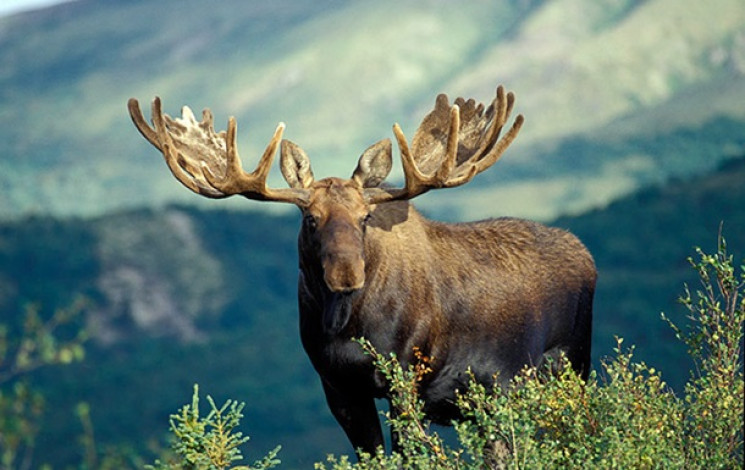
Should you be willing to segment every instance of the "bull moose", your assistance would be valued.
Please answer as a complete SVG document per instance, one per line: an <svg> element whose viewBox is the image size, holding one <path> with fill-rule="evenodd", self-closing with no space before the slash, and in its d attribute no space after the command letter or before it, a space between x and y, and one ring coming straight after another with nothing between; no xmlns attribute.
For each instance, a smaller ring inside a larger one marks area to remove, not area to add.
<svg viewBox="0 0 745 470"><path fill-rule="evenodd" d="M383 184L392 167L392 144L385 138L363 152L351 177L315 179L306 153L297 144L281 139L285 126L280 123L253 173L243 171L237 148L235 118L229 118L227 131L215 132L212 113L205 108L201 122L184 106L181 119L163 114L159 97L152 102L152 128L146 121L135 98L127 103L133 122L145 138L162 152L172 173L183 185L202 196L217 198L239 195L256 200L292 203L300 209L298 301L302 344L321 380L329 408L357 451L374 452L384 441L374 399L386 397L387 385L354 338L366 338L380 353L395 353L403 365L416 363L416 353L429 356L431 372L422 377L419 391L431 422L447 424L458 417L454 392L467 386L469 368L478 381L489 384L497 376L505 383L526 365L538 365L563 350L576 372L586 379L590 366L592 307L597 272L591 255L578 239L566 231L511 217L468 223L447 224L426 219L407 201L432 189L455 187L467 183L494 164L516 137L524 121L520 114L500 140L501 132L513 109L514 95L499 87L490 106L459 98L451 106L446 95L438 95L434 109L423 119L410 144L398 124L392 128L400 151L404 175L403 188ZM269 188L266 182L277 146L281 146L281 172L290 188Z"/></svg>

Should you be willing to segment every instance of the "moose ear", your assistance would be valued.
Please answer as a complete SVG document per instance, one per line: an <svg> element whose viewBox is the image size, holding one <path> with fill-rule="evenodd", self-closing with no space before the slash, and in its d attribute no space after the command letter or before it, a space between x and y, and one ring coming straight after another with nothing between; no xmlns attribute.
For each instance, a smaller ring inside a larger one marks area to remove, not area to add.
<svg viewBox="0 0 745 470"><path fill-rule="evenodd" d="M359 160L358 165L351 178L364 188L371 188L379 186L389 174L392 168L392 149L390 139L384 139L374 144L364 151Z"/></svg>
<svg viewBox="0 0 745 470"><path fill-rule="evenodd" d="M283 176L291 188L299 189L308 188L313 183L314 178L309 159L306 154L299 146L288 140L282 140L281 145L281 151L280 168Z"/></svg>

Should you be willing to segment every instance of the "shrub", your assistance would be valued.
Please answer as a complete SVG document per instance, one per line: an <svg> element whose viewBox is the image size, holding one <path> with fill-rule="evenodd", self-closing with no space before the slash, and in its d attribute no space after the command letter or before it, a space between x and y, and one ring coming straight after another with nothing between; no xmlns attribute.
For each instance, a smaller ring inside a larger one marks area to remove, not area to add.
<svg viewBox="0 0 745 470"><path fill-rule="evenodd" d="M83 359L84 355L83 345L87 338L84 331L73 328L74 333L66 335L62 330L79 320L85 302L81 298L68 308L56 311L50 318L45 319L40 315L38 307L33 305L27 306L21 325L17 329L5 324L0 324L0 469L28 468L33 461L37 434L42 423L41 419L45 402L43 394L28 383L27 377L31 372L43 367L69 364Z"/></svg>
<svg viewBox="0 0 745 470"><path fill-rule="evenodd" d="M701 285L693 297L687 285L681 301L687 310L691 326L686 332L680 329L663 315L676 333L676 337L686 344L696 366L691 378L685 387L684 412L682 428L685 461L700 468L721 468L729 466L724 464L738 462L741 469L743 462L743 401L745 393L743 382L743 322L745 315L745 297L742 291L745 284L745 266L741 266L739 279L735 272L732 256L727 254L725 241L720 236L718 253L709 256L697 248L698 261L688 258L701 279Z"/></svg>

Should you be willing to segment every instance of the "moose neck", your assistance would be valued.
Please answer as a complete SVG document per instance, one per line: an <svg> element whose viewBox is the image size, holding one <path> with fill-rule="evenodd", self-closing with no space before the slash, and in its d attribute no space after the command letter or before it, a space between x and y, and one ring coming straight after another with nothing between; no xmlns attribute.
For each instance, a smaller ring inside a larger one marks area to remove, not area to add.
<svg viewBox="0 0 745 470"><path fill-rule="evenodd" d="M301 229L298 239L298 250L301 281L299 287L312 302L316 308L311 309L312 314L304 321L310 321L317 324L326 335L334 335L340 332L347 324L352 313L353 300L359 291L343 292L335 292L330 289L326 282L321 250L317 242L307 233L305 229ZM301 308L301 314L306 314L305 310Z"/></svg>

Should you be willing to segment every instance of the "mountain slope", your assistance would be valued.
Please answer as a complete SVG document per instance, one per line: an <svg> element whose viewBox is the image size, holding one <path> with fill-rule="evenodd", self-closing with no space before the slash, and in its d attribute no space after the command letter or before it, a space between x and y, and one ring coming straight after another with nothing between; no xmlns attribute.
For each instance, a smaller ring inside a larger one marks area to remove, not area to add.
<svg viewBox="0 0 745 470"><path fill-rule="evenodd" d="M125 101L134 95L146 105L153 95L162 96L167 113L176 114L182 104L213 109L220 129L230 115L238 116L240 149L247 167L253 166L277 122L288 122L287 137L307 149L318 175L349 175L360 152L375 140L391 136L390 125L397 120L410 136L438 92L490 100L496 83L504 83L517 94L517 110L525 114L528 122L511 150L489 174L503 182L495 187L489 177L472 183L479 190L426 197L421 204L445 216L458 219L495 215L482 199L505 201L505 213L550 219L559 213L595 207L647 183L624 171L629 154L617 155L613 143L628 138L653 140L685 130L705 136L700 129L722 118L745 127L745 56L745 8L740 1L605 0L499 1L467 3L340 0L325 2L286 0L264 4L230 1L166 0L160 2L79 0L72 3L0 19L0 167L0 217L15 217L27 213L92 215L116 208L157 205L172 201L203 203L172 180L156 152L140 138L126 116ZM557 151L567 138L598 150L597 161L608 162L607 152L616 155L602 170L576 176L571 154ZM713 157L701 157L689 167L709 169L732 148L743 149L742 133L728 134ZM646 164L656 165L662 180L678 168L657 163L657 153L641 152ZM284 185L277 173L272 175L271 184Z"/></svg>

